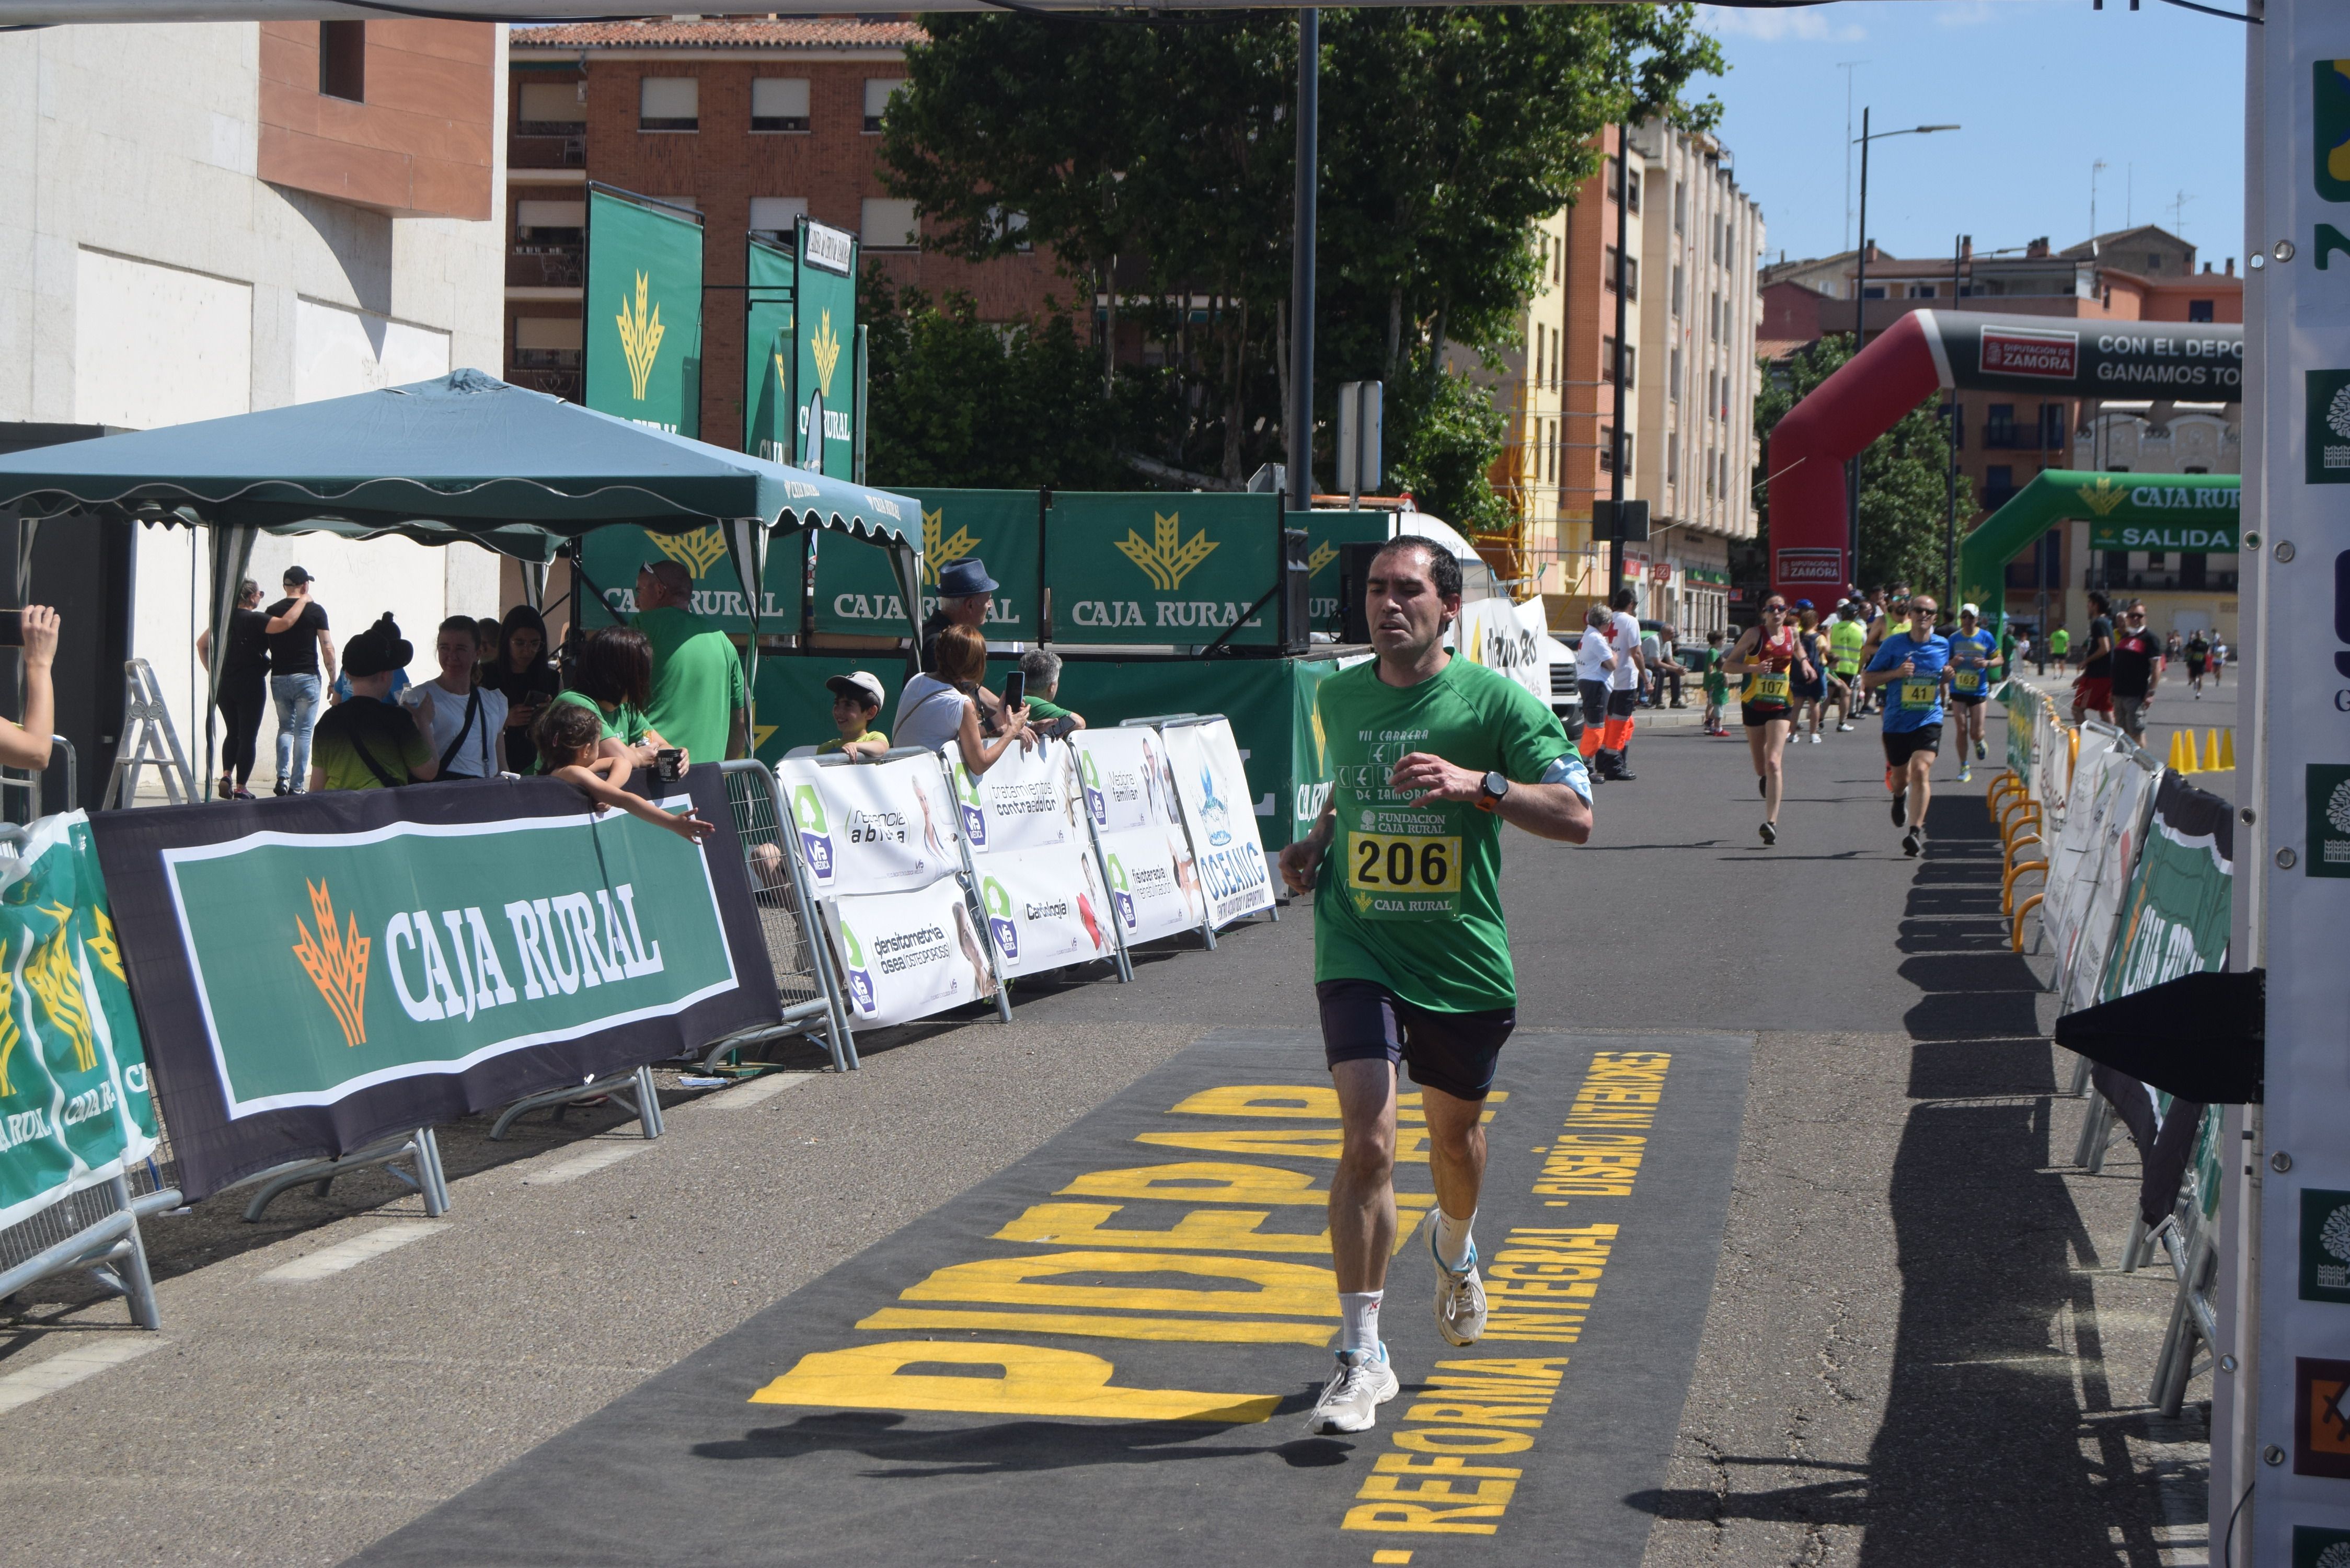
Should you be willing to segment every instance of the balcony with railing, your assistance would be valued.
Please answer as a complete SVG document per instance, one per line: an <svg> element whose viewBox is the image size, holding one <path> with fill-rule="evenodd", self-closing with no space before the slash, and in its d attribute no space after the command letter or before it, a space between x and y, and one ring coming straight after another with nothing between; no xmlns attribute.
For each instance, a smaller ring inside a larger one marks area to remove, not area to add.
<svg viewBox="0 0 2350 1568"><path fill-rule="evenodd" d="M509 249L505 283L508 287L580 287L584 286L584 238L577 237L561 239L537 237L517 240Z"/></svg>
<svg viewBox="0 0 2350 1568"><path fill-rule="evenodd" d="M534 349L517 348L511 352L505 378L510 384L575 401L580 401L584 394L582 355L578 349Z"/></svg>
<svg viewBox="0 0 2350 1568"><path fill-rule="evenodd" d="M514 170L551 169L585 169L587 140L584 122L516 120L508 141L508 166Z"/></svg>
<svg viewBox="0 0 2350 1568"><path fill-rule="evenodd" d="M2063 431L2034 424L1987 422L1982 429L1982 446L1989 450L2043 451L2063 449L2067 443Z"/></svg>
<svg viewBox="0 0 2350 1568"><path fill-rule="evenodd" d="M2235 571L2198 571L2176 569L2133 569L2089 568L2085 573L2085 588L2110 592L2183 591L2230 594L2238 592L2239 574Z"/></svg>

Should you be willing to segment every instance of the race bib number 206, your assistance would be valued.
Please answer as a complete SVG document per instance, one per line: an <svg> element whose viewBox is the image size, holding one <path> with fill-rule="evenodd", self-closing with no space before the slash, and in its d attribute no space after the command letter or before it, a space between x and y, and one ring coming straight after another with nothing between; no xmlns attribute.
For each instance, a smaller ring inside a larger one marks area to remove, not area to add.
<svg viewBox="0 0 2350 1568"><path fill-rule="evenodd" d="M1347 885L1357 896L1370 895L1370 909L1396 913L1434 911L1417 900L1432 897L1449 900L1461 890L1461 837L1349 832L1346 847Z"/></svg>

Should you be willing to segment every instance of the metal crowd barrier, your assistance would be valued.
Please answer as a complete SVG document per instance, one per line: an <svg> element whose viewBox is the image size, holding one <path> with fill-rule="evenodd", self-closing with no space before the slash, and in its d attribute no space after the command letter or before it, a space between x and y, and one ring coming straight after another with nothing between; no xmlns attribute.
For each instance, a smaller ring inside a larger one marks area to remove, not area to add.
<svg viewBox="0 0 2350 1568"><path fill-rule="evenodd" d="M19 790L26 792L28 817L36 818L42 815L42 795L47 769L36 773L0 768L0 791ZM52 734L51 739L53 751L62 752L65 774L65 805L59 809L69 812L79 806L78 755L67 737Z"/></svg>
<svg viewBox="0 0 2350 1568"><path fill-rule="evenodd" d="M2150 1383L2148 1400L2169 1417L2179 1415L2189 1381L2205 1367L2197 1366L2199 1343L2207 1359L2219 1340L2213 1289L2219 1269L2219 1184L2206 1179L2205 1162L2199 1158L2207 1141L2221 1137L2220 1119L2214 1107L2206 1109L2196 1148L2185 1169L2173 1211L2150 1231L2134 1212L2123 1251L2122 1272L2133 1272L2158 1250L2169 1263L2176 1285L2172 1311Z"/></svg>
<svg viewBox="0 0 2350 1568"><path fill-rule="evenodd" d="M804 1035L825 1045L837 1071L855 1070L858 1064L844 992L824 942L817 939L815 908L792 819L773 768L748 759L720 763L781 1006L776 1023L731 1035L711 1045L703 1059L706 1071L749 1046L777 1038Z"/></svg>
<svg viewBox="0 0 2350 1568"><path fill-rule="evenodd" d="M2132 1273L2158 1252L2169 1264L2176 1286L2171 1314L2150 1382L2148 1400L2168 1417L2179 1416L2190 1380L2207 1366L2219 1337L2213 1293L2220 1260L2217 1184L2206 1180L2200 1159L2189 1158L2172 1211L2151 1228L2134 1211L2122 1250L2121 1272ZM2065 724L2046 695L2033 692L2048 717L2069 742L2065 757L2047 756L2037 733L2025 752L2033 771L2025 776L2012 769L1989 797L1994 815L2002 817L2025 802L2050 799L2048 774L2076 761L2082 729ZM2094 1174L2100 1173L2120 1117L2109 1101L2091 1089L2091 1061L2077 1055L2069 1093L2088 1099L2072 1163ZM2164 764L2119 732L2092 721L2085 728L2158 776ZM2017 904L2013 914L2019 934L2024 916L2039 897ZM2198 1155L2203 1140L2215 1136L2216 1119L2208 1119L2199 1132ZM2060 792L2051 801L2061 823L2064 798ZM2043 830L2053 859L2054 834ZM2010 725L2017 722L2017 705L2009 706Z"/></svg>
<svg viewBox="0 0 2350 1568"><path fill-rule="evenodd" d="M274 1167L231 1184L224 1191L258 1184L260 1190L249 1202L242 1218L255 1223L275 1198L299 1186L310 1186L316 1197L326 1198L335 1179L362 1168L378 1168L421 1195L428 1218L441 1218L452 1205L434 1128L425 1127L397 1133L336 1158L297 1160ZM414 1172L400 1169L393 1161L410 1158Z"/></svg>
<svg viewBox="0 0 2350 1568"><path fill-rule="evenodd" d="M161 1316L138 1221L143 1217L180 1206L181 1194L169 1187L133 1196L128 1178L120 1174L108 1182L70 1194L35 1215L0 1232L0 1298L5 1298L43 1279L84 1271L103 1289L127 1298L135 1324L151 1331L161 1329Z"/></svg>

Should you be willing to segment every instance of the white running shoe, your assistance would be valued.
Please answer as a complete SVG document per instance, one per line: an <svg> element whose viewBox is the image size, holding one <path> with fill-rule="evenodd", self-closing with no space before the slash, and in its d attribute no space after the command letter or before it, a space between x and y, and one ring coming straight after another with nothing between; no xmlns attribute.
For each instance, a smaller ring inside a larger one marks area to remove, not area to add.
<svg viewBox="0 0 2350 1568"><path fill-rule="evenodd" d="M1453 1346L1467 1346L1479 1342L1487 1319L1487 1299L1477 1269L1477 1254L1473 1242L1464 1267L1457 1272L1448 1267L1435 1255L1435 1229L1432 1220L1429 1230L1430 1252L1438 1277L1433 1315L1440 1334Z"/></svg>
<svg viewBox="0 0 2350 1568"><path fill-rule="evenodd" d="M1309 1419L1309 1429L1316 1433L1352 1433L1368 1430L1376 1425L1378 1406L1395 1397L1400 1387L1383 1344L1376 1351L1337 1351L1336 1366L1316 1401Z"/></svg>
<svg viewBox="0 0 2350 1568"><path fill-rule="evenodd" d="M1810 744L1822 744L1822 736L1819 732L1815 731L1809 735Z"/></svg>
<svg viewBox="0 0 2350 1568"><path fill-rule="evenodd" d="M1837 729L1839 732L1852 732L1856 727L1848 721L1838 723Z"/></svg>

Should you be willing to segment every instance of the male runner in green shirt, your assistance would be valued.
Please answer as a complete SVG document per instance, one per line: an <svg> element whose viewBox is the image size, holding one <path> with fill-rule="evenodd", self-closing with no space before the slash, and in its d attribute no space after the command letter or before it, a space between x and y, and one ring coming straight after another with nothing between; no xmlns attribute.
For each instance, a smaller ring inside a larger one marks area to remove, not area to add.
<svg viewBox="0 0 2350 1568"><path fill-rule="evenodd" d="M1397 1220L1392 1188L1399 1062L1421 1089L1439 1210L1430 1220L1439 1332L1454 1346L1476 1343L1487 1315L1471 1231L1486 1158L1480 1118L1501 1047L1515 1023L1514 980L1499 896L1500 823L1509 821L1542 838L1582 844L1592 826L1587 772L1550 708L1507 677L1452 655L1439 640L1460 610L1460 563L1431 540L1402 534L1376 556L1364 582L1375 659L1326 680L1315 700L1335 775L1332 797L1310 834L1283 850L1280 869L1292 890L1315 893L1316 986L1326 1047L1344 1129L1328 1218L1343 1324L1336 1364L1309 1423L1315 1432L1361 1432L1399 1388L1377 1323Z"/></svg>

